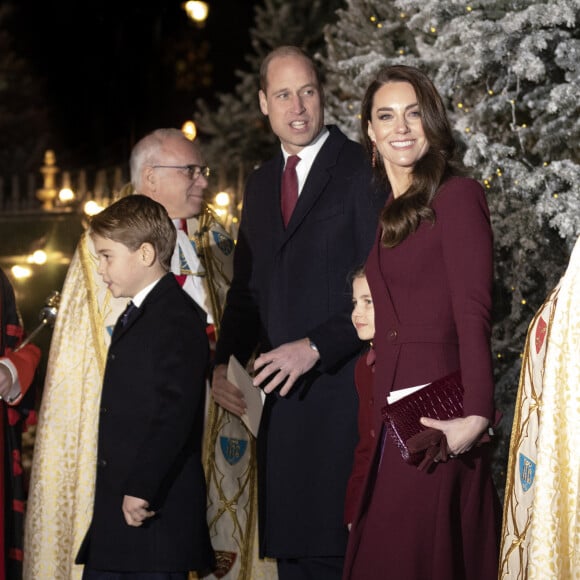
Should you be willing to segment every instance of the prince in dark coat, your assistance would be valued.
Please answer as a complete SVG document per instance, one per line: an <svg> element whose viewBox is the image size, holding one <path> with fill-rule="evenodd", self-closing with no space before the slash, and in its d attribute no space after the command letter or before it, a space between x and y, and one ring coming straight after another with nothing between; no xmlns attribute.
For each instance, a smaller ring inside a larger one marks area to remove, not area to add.
<svg viewBox="0 0 580 580"><path fill-rule="evenodd" d="M259 435L260 487L260 533L262 554L277 557L320 556L341 556L345 548L347 532L342 520L345 491L357 437L357 397L353 382L354 359L361 345L350 321L351 302L348 276L358 264L363 263L372 243L377 217L369 192L362 149L343 135L336 127L329 127L330 134L315 160L287 229L282 224L279 202L283 159L281 153L265 164L251 176L247 185L240 231L234 261L234 278L228 297L216 359L216 363L225 362L232 353L245 363L256 347L265 352L285 343L308 336L320 351L320 360L310 372L303 376L286 398L274 393L267 396Z"/></svg>
<svg viewBox="0 0 580 580"><path fill-rule="evenodd" d="M357 397L353 379L354 361L362 346L350 321L351 305L350 274L367 258L376 228L381 199L375 205L370 186L370 168L361 147L333 126L324 127L322 86L312 60L296 47L280 47L267 56L261 68L260 106L281 143L281 151L249 176L245 192L241 223L234 259L234 275L227 298L217 350L212 389L215 400L234 413L243 414L244 404L236 388L226 381L225 368L231 353L244 365L256 353L254 382L267 392L258 438L260 555L277 558L279 580L306 578L339 578L348 534L342 519L347 481L357 438ZM286 226L281 210L282 176L290 154L299 156L296 168L299 196Z"/></svg>

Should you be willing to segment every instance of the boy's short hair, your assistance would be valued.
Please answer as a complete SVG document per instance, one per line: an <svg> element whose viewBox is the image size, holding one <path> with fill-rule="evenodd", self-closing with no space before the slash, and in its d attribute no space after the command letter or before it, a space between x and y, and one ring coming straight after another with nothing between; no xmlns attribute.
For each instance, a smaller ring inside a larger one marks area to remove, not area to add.
<svg viewBox="0 0 580 580"><path fill-rule="evenodd" d="M134 194L122 198L91 218L90 223L90 233L124 244L130 251L134 252L144 243L150 243L154 248L159 262L165 271L169 271L176 242L176 229L165 208L161 204L146 196L138 194Z"/></svg>

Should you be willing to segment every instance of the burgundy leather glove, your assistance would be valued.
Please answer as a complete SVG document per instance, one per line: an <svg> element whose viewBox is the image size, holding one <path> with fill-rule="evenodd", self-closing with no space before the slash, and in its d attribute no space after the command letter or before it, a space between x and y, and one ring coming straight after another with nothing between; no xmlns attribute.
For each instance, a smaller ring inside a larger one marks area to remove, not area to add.
<svg viewBox="0 0 580 580"><path fill-rule="evenodd" d="M407 442L407 446L411 454L420 453L424 453L424 457L416 468L421 471L428 468L436 461L441 461L445 462L448 458L447 441L443 432L436 429L428 428L410 438Z"/></svg>

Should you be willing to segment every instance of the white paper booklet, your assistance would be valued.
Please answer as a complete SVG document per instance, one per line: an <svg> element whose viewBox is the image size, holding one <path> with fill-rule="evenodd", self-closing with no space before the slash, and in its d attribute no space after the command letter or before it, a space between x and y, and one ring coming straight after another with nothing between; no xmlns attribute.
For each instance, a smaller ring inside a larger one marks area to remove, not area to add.
<svg viewBox="0 0 580 580"><path fill-rule="evenodd" d="M264 395L262 389L254 386L252 378L245 369L235 357L231 355L229 361L227 372L227 379L241 390L244 396L247 408L246 413L240 417L244 423L253 435L257 437L263 406Z"/></svg>
<svg viewBox="0 0 580 580"><path fill-rule="evenodd" d="M387 398L387 403L391 404L429 385L430 383L420 385L394 391L389 394Z"/></svg>

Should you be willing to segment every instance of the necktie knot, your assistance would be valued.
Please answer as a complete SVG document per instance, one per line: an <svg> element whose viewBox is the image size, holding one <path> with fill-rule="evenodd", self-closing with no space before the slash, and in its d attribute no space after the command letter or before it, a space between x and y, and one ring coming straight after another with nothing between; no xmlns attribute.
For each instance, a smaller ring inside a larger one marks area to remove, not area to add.
<svg viewBox="0 0 580 580"><path fill-rule="evenodd" d="M301 159L298 155L290 155L287 160L286 164L285 171L290 171L295 170L296 167L298 163Z"/></svg>
<svg viewBox="0 0 580 580"><path fill-rule="evenodd" d="M290 155L287 159L282 178L281 197L281 209L285 228L288 223L296 205L298 197L298 182L296 170L296 166L301 159L298 155Z"/></svg>

